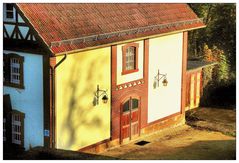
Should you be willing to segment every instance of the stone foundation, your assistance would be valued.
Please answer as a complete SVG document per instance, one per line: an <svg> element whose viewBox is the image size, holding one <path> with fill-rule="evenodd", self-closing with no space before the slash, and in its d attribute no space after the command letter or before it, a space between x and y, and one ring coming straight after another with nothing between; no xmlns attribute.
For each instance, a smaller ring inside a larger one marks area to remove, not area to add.
<svg viewBox="0 0 239 163"><path fill-rule="evenodd" d="M152 134L153 134L167 128L172 128L185 124L185 114L175 114L152 123L148 124L148 126L140 130L140 135L137 139L141 138L141 136L146 136ZM105 140L96 144L94 144L92 145L79 150L79 151L83 152L92 153L100 153L108 149L116 147L121 145L119 139L114 139L116 140ZM130 143L131 141L127 142ZM132 141L134 141L133 139Z"/></svg>

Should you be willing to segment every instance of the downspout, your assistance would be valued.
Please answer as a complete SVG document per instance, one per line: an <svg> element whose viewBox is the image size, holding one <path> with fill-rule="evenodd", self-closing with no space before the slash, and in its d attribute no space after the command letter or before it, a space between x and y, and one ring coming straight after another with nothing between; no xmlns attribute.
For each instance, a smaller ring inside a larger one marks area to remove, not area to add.
<svg viewBox="0 0 239 163"><path fill-rule="evenodd" d="M50 146L51 148L55 148L55 71L58 66L66 59L67 55L66 53L64 56L54 67L50 66L51 72L51 80L52 78L51 82L52 90L51 96L52 95L51 97L52 101L52 107L51 105L52 111L51 109L52 113L52 134L51 132L52 138L52 144Z"/></svg>

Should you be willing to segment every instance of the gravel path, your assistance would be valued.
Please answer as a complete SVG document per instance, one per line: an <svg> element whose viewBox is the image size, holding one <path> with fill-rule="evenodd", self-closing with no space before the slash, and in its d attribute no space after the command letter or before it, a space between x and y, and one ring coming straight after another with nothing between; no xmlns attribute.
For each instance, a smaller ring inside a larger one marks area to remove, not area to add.
<svg viewBox="0 0 239 163"><path fill-rule="evenodd" d="M235 137L228 136L221 133L217 132L202 130L195 129L187 125L183 125L174 129L168 129L153 135L145 137L137 141L143 140L151 143L149 143L143 146L136 145L135 142L130 143L119 148L116 148L100 154L102 155L113 157L120 159L135 160L198 160L231 160L236 159L236 142Z"/></svg>

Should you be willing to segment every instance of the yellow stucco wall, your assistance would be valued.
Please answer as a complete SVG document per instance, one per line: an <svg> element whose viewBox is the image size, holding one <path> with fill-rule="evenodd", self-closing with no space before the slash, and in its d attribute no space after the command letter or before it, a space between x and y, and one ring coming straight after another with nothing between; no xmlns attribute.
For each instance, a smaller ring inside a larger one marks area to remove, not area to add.
<svg viewBox="0 0 239 163"><path fill-rule="evenodd" d="M127 44L123 44L117 45L117 85L128 82L140 79L144 78L143 77L143 63L144 46L144 42L142 41L133 42L139 44L138 55L138 67L139 71L137 72L132 73L123 75L121 74L122 72L122 54L122 46L126 45Z"/></svg>
<svg viewBox="0 0 239 163"><path fill-rule="evenodd" d="M56 148L62 149L77 150L81 148L98 142L110 138L110 127L111 89L110 53L111 51L109 47L68 55L65 61L57 68L56 73L56 113ZM94 93L97 88L98 83L101 89L108 89L107 93L109 98L107 105L102 103L101 97L99 101L99 105L95 106L93 105L94 97ZM57 57L57 63L61 58L63 57Z"/></svg>

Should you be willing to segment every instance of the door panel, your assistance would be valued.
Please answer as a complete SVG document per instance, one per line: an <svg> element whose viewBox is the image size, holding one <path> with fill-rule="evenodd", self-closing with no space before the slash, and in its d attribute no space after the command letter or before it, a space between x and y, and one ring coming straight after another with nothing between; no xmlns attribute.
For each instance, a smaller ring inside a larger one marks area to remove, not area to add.
<svg viewBox="0 0 239 163"><path fill-rule="evenodd" d="M128 126L126 127L125 125L122 129L122 139L128 138L130 134L130 127Z"/></svg>
<svg viewBox="0 0 239 163"><path fill-rule="evenodd" d="M139 116L138 118L139 114L138 109L137 110L133 110L131 113L131 124L133 122L137 122L139 119L138 120Z"/></svg>
<svg viewBox="0 0 239 163"><path fill-rule="evenodd" d="M139 134L139 123L138 122L135 122L131 123L131 139L132 139L136 138Z"/></svg>
<svg viewBox="0 0 239 163"><path fill-rule="evenodd" d="M123 113L122 120L122 125L125 126L129 125L130 123L130 114L128 113L124 114Z"/></svg>
<svg viewBox="0 0 239 163"><path fill-rule="evenodd" d="M128 138L130 135L130 113L129 109L130 109L129 105L129 101L127 101L123 106L123 113L121 117L122 129L122 139Z"/></svg>
<svg viewBox="0 0 239 163"><path fill-rule="evenodd" d="M134 109L133 111L132 109L131 116L131 136L136 135L140 134L139 133L138 129L139 127L139 113L138 109Z"/></svg>

